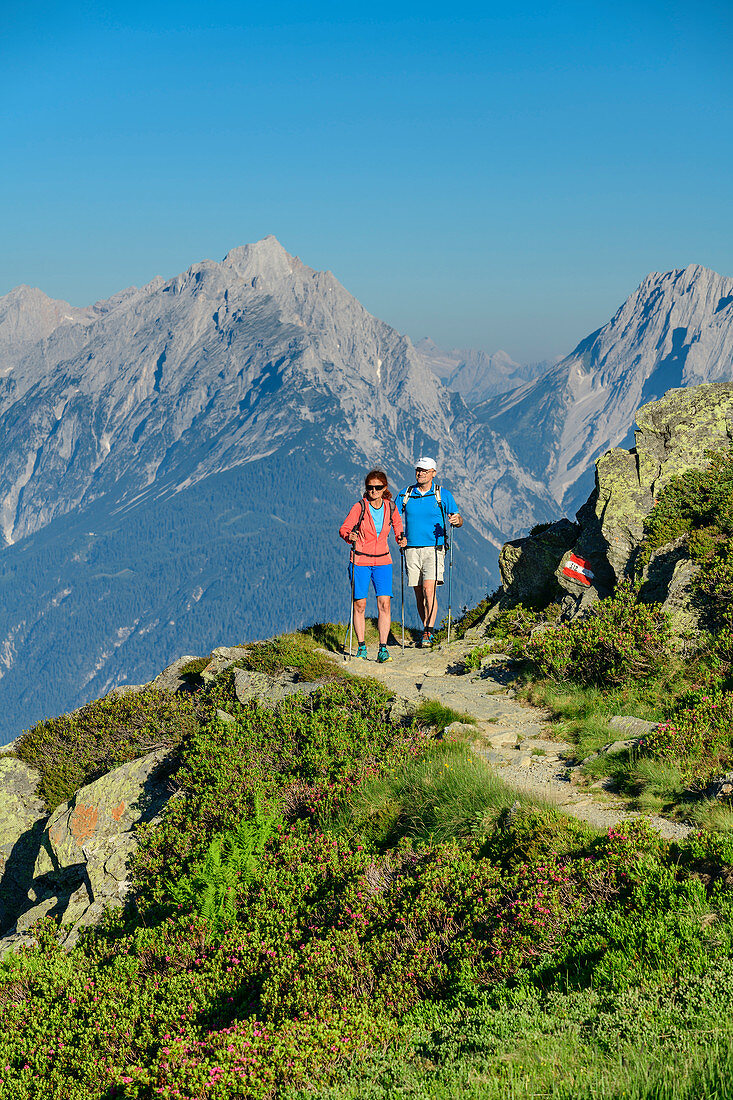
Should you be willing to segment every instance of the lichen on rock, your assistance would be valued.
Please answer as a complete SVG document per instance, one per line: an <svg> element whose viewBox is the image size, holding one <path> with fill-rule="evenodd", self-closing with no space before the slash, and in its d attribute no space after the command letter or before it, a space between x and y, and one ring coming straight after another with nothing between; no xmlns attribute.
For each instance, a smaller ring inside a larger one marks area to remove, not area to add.
<svg viewBox="0 0 733 1100"><path fill-rule="evenodd" d="M136 830L138 825L155 818L173 793L169 780L175 765L175 755L165 746L117 768L81 789L46 820L36 818L23 835L29 850L24 869L26 875L24 900L19 896L20 880L16 882L15 913L8 912L2 931L6 934L0 941L0 953L32 938L30 930L34 922L43 916L52 916L59 922L61 942L70 947L74 943L83 927L98 923L105 909L124 904L128 889L128 862L137 845ZM13 924L8 927L8 919L12 914Z"/></svg>

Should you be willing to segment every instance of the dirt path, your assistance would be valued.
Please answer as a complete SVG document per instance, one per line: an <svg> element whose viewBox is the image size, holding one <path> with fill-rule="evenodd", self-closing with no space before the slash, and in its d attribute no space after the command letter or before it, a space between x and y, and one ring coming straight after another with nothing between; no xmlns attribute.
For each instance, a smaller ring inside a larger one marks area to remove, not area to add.
<svg viewBox="0 0 733 1100"><path fill-rule="evenodd" d="M367 662L352 660L348 663L349 673L377 678L404 699L417 703L426 699L436 699L455 710L471 715L477 720L478 735L472 746L507 784L518 791L558 805L567 813L602 829L632 817L644 817L667 838L678 839L690 832L689 827L657 816L630 811L622 800L598 785L590 789L578 790L569 781L565 754L572 755L572 746L556 737L556 726L543 709L522 705L516 700L504 662L486 663L479 672L462 673L463 659L472 647L469 643L454 642L428 651L407 644L403 655L399 647L391 647L392 662L378 665L373 652Z"/></svg>

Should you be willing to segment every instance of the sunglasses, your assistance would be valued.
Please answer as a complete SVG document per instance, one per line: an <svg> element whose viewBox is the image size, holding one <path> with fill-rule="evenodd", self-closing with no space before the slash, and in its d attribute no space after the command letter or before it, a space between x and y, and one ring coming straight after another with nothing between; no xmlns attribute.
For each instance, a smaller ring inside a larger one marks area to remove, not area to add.
<svg viewBox="0 0 733 1100"><path fill-rule="evenodd" d="M366 486L367 491L382 491L386 489L386 486L381 484L371 484Z"/></svg>

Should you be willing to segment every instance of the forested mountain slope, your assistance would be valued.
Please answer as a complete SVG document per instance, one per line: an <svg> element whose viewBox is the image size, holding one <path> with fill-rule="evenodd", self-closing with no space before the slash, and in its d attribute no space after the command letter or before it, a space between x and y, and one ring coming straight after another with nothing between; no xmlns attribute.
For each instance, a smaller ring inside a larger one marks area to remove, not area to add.
<svg viewBox="0 0 733 1100"><path fill-rule="evenodd" d="M226 627L249 638L318 618L343 617L347 596L344 548L335 534L370 464L384 465L394 484L407 481L420 451L436 455L442 479L454 492L468 521L461 534L456 600L472 601L496 580L494 546L549 514L550 499L542 479L527 475L501 436L483 424L425 368L408 339L371 315L329 274L311 270L271 238L231 251L223 262L203 261L171 280L158 279L80 311L22 287L0 301L0 338L4 317L14 353L0 352L0 410L4 428L0 454L0 524L6 546L0 558L0 697L6 738L42 714L74 706L124 680L145 679L158 661L184 649L206 649Z"/></svg>

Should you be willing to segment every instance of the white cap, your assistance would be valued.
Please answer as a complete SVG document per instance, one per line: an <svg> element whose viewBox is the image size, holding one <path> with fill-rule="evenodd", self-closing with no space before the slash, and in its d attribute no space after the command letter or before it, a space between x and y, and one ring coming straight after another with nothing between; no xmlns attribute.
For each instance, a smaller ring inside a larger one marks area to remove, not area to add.
<svg viewBox="0 0 733 1100"><path fill-rule="evenodd" d="M436 470L437 468L434 458L423 456L416 461L416 468L421 468L427 470Z"/></svg>

